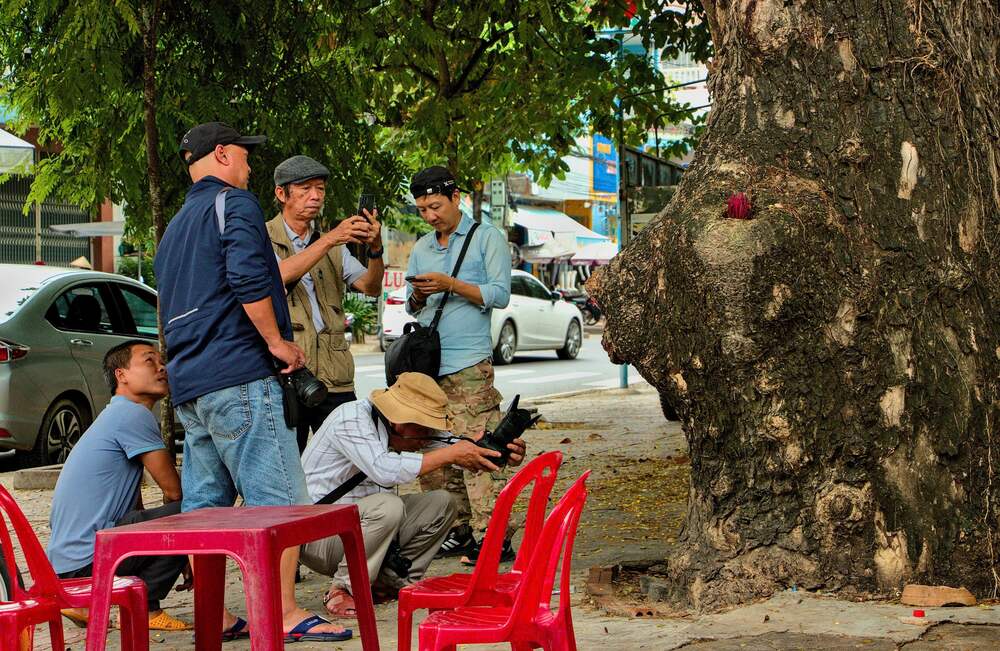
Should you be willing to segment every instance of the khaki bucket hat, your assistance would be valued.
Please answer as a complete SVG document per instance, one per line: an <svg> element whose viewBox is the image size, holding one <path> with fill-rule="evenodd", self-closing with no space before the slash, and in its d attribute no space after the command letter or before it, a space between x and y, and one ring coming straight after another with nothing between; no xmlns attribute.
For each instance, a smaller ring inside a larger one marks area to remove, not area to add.
<svg viewBox="0 0 1000 651"><path fill-rule="evenodd" d="M421 373L407 372L399 375L395 383L389 389L379 389L371 392L369 398L374 405L391 423L415 423L440 431L452 431L452 422L447 413L447 397L432 377Z"/></svg>

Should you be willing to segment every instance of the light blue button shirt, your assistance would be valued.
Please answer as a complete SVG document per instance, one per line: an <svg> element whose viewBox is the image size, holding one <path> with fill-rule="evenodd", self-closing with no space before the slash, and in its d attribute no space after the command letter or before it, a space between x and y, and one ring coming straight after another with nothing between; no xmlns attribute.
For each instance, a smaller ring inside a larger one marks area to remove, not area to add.
<svg viewBox="0 0 1000 651"><path fill-rule="evenodd" d="M346 246L341 246L342 256L343 277L349 291L353 290L353 283L360 279L367 270L355 257L351 255ZM307 272L299 279L306 290L309 298L314 325L317 332L322 331L325 326L315 290L315 286L311 275ZM298 236L284 220L282 222L296 254L302 252L308 247L313 231L312 223L303 237Z"/></svg>
<svg viewBox="0 0 1000 651"><path fill-rule="evenodd" d="M474 365L491 356L493 347L490 328L492 308L506 308L510 299L511 271L511 257L506 235L494 226L483 223L475 232L458 275L459 280L478 286L483 299L483 305L479 306L458 295L452 295L447 301L438 327L442 350L440 375L448 375ZM456 230L450 235L446 246L440 246L435 232L427 233L417 241L411 254L406 275L411 276L431 272L439 272L451 275L467 235L474 222L464 214ZM441 292L428 297L427 303L415 316L422 325L429 326L445 293ZM407 283L407 300L413 287ZM405 308L410 312L410 305L408 300Z"/></svg>

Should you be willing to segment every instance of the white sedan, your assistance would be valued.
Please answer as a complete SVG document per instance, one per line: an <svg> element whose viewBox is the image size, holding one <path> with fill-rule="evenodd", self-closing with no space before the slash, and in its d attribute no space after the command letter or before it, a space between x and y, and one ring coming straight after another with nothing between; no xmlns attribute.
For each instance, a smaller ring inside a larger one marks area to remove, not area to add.
<svg viewBox="0 0 1000 651"><path fill-rule="evenodd" d="M580 351L582 340L582 315L576 306L561 299L558 293L549 291L540 281L524 271L513 270L511 281L511 297L509 305L503 309L493 309L491 317L491 329L494 365L510 364L517 352L554 349L559 359L575 359ZM384 307L380 343L382 350L402 335L405 324L416 320L405 312L405 288L400 288L389 294Z"/></svg>

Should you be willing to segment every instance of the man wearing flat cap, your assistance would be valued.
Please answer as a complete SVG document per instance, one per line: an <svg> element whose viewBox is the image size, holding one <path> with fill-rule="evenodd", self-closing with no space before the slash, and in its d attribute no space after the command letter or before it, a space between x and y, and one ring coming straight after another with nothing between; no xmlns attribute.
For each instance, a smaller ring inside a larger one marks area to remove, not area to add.
<svg viewBox="0 0 1000 651"><path fill-rule="evenodd" d="M315 408L302 407L301 419L297 429L297 441L300 452L304 450L310 429L315 432L333 410L340 405L357 399L354 390L354 364L345 335L343 297L349 288L374 297L380 294L384 270L380 226L375 214L349 217L327 232L321 233L316 222L323 208L329 170L315 159L298 154L282 162L274 170L275 196L282 212L267 223L267 229L275 252L280 259L279 267L287 292L287 300L295 342L304 350L306 365L328 389L327 398ZM368 267L363 266L347 249L346 243L364 244L367 248Z"/></svg>
<svg viewBox="0 0 1000 651"><path fill-rule="evenodd" d="M244 136L226 124L214 122L195 126L182 139L179 149L192 181L183 205L170 222L157 250L154 265L158 283L159 305L169 357L167 368L173 403L186 432L182 473L182 511L232 506L240 494L247 506L283 506L309 503L294 431L283 420L282 390L276 375L301 368L306 361L302 349L292 341L292 329L281 276L266 229L263 211L256 197L246 189L250 173L248 157L253 148L266 140L265 136ZM351 637L351 632L327 622L297 607L294 582L299 548L287 548L280 558L281 603L284 632L295 639L340 641Z"/></svg>
<svg viewBox="0 0 1000 651"><path fill-rule="evenodd" d="M433 378L419 373L401 373L392 388L373 391L367 399L342 405L316 432L302 456L310 497L318 502L361 471L366 476L335 503L356 503L359 509L370 578L389 593L422 578L457 514L451 494L444 490L398 495L395 488L445 466L456 465L475 471L497 471L493 461L500 453L476 446L469 440L448 438L442 433L453 430L446 396ZM343 548L338 536L304 545L301 561L315 571L334 577L325 601L328 613L336 617L353 617L355 613ZM520 465L525 453L524 441L517 439L509 445L511 465ZM404 559L403 566L386 558L392 553ZM420 453L430 443L433 449Z"/></svg>

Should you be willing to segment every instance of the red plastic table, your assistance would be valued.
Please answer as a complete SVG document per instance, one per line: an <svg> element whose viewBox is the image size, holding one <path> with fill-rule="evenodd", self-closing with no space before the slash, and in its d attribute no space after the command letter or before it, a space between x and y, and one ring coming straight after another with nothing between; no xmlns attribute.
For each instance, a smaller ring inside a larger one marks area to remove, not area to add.
<svg viewBox="0 0 1000 651"><path fill-rule="evenodd" d="M134 555L194 555L195 636L197 650L220 650L224 590L225 556L233 557L242 570L251 635L251 648L255 651L270 651L284 648L279 578L279 559L283 549L335 535L342 537L357 613L363 651L378 651L379 646L362 535L357 507L353 504L270 507L209 508L97 532L93 572L93 598L87 635L87 651L104 651L114 571L121 561Z"/></svg>

